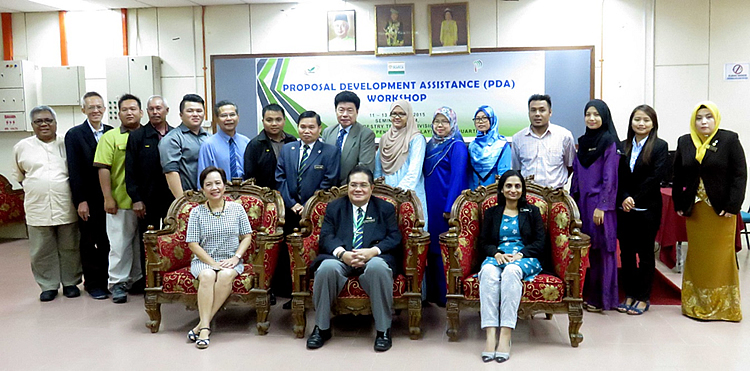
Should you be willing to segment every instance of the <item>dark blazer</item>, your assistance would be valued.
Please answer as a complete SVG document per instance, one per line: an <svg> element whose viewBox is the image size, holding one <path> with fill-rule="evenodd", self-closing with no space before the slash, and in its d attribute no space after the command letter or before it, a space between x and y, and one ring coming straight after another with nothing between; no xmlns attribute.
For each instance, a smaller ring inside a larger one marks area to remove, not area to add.
<svg viewBox="0 0 750 371"><path fill-rule="evenodd" d="M165 217L169 207L174 198L169 188L161 166L158 145L161 136L154 127L149 123L130 133L127 144L125 162L125 179L127 192L134 203L141 201L145 203L147 213L157 213L161 219ZM173 129L167 125L167 132Z"/></svg>
<svg viewBox="0 0 750 371"><path fill-rule="evenodd" d="M617 208L621 207L624 200L630 196L634 199L636 208L648 210L641 213L648 218L650 223L655 221L657 229L661 214L662 203L661 192L661 183L667 175L669 155L667 141L657 138L654 144L649 163L644 163L642 151L636 160L633 171L630 170L630 151L625 156L621 156L618 171L618 187ZM627 143L622 141L623 149Z"/></svg>
<svg viewBox="0 0 750 371"><path fill-rule="evenodd" d="M275 171L277 166L277 159L271 142L264 130L250 141L246 147L244 155L244 180L255 178L256 185L263 187L268 187L272 189L276 189ZM297 139L284 131L284 136L283 143L290 143Z"/></svg>
<svg viewBox="0 0 750 371"><path fill-rule="evenodd" d="M545 238L546 234L543 220L539 209L535 206L531 204L519 207L518 217L520 232L524 246L520 251L525 258L538 258L543 268L548 259L549 252L545 252L546 240ZM488 257L492 257L499 252L505 253L499 246L500 229L504 210L503 206L498 205L485 210L483 226L480 234L479 245Z"/></svg>
<svg viewBox="0 0 750 371"><path fill-rule="evenodd" d="M312 145L307 162L307 166L302 175L302 180L298 187L297 180L301 146L301 141L296 141L285 144L281 151L275 174L276 181L286 207L290 208L298 203L304 206L305 202L318 190L330 188L338 184L340 156L340 151L334 146L317 141Z"/></svg>
<svg viewBox="0 0 750 371"><path fill-rule="evenodd" d="M402 263L401 235L397 222L394 206L388 202L376 197L371 197L365 214L363 226L363 247L368 248L377 246L381 251L380 257L390 266L395 275L402 270ZM317 264L313 264L315 270L322 260L335 258L332 254L337 247L343 247L348 251L353 250L353 215L352 204L347 196L328 203L326 210L319 240L319 250L320 254L316 259Z"/></svg>
<svg viewBox="0 0 750 371"><path fill-rule="evenodd" d="M95 151L98 144L87 120L82 123L70 129L65 136L65 142L69 175L69 181L72 193L74 207L77 208L80 203L86 201L90 210L103 208L103 196L99 181L98 168L93 166ZM102 123L104 132L109 131L113 127Z"/></svg>
<svg viewBox="0 0 750 371"><path fill-rule="evenodd" d="M739 214L744 200L747 177L747 167L744 151L736 133L727 130L719 129L711 141L711 147L707 150L702 162L698 162L695 158L696 149L689 134L684 135L679 138L675 155L673 187L673 196L675 211L682 211L687 217L691 214L700 179L703 179L707 195L713 208L717 214L724 211L734 214Z"/></svg>
<svg viewBox="0 0 750 371"><path fill-rule="evenodd" d="M376 152L375 141L375 133L370 129L356 121L351 127L341 150L341 168L339 182L342 186L346 183L349 172L357 165L362 165L373 171L375 167L375 156ZM341 126L337 124L327 127L323 132L321 137L324 142L335 146Z"/></svg>

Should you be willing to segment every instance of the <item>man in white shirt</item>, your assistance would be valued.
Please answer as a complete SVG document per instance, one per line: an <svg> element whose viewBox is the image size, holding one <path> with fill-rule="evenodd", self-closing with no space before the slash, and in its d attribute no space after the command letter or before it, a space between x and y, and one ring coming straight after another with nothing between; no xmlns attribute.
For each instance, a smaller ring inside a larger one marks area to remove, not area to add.
<svg viewBox="0 0 750 371"><path fill-rule="evenodd" d="M554 188L561 188L566 184L572 169L573 161L576 155L575 146L575 141L570 131L560 126L550 123L550 119L552 112L551 98L547 95L534 94L528 100L530 126L519 131L512 138L512 169L521 171L524 177L534 175L534 182L543 186Z"/></svg>
<svg viewBox="0 0 750 371"><path fill-rule="evenodd" d="M64 296L71 298L81 295L77 285L82 282L82 271L79 246L79 234L77 226L77 213L73 204L68 172L64 139L56 134L56 115L53 109L47 106L38 106L31 110L30 117L35 136L21 140L13 148L15 163L13 173L16 180L22 184L25 193L24 206L29 237L32 272L37 283L42 290L40 300L44 302L53 300L58 295L58 288L62 283Z"/></svg>

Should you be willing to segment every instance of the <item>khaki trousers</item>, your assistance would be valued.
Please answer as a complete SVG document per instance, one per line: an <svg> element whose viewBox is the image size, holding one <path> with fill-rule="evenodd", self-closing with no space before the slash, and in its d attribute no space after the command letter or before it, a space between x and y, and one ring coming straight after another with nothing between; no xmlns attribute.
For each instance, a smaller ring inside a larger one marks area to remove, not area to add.
<svg viewBox="0 0 750 371"><path fill-rule="evenodd" d="M81 283L82 271L79 248L79 233L76 223L71 223L54 226L28 226L32 272L37 283L43 291L52 290L57 290L61 284L65 286L72 286Z"/></svg>

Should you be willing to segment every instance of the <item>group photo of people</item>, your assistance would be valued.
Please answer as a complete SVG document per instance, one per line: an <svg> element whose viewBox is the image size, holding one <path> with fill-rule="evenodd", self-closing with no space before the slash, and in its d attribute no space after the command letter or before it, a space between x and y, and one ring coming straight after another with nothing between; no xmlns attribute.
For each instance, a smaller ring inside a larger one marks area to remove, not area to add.
<svg viewBox="0 0 750 371"><path fill-rule="evenodd" d="M581 231L590 237L588 268L583 287L583 308L590 313L613 311L636 316L648 313L655 272L654 246L662 212L661 185L671 182L675 213L686 218L689 247L682 279L682 315L700 321L741 321L740 290L734 243L738 216L744 199L748 173L743 148L736 133L721 128L720 109L709 100L696 104L671 160L667 142L660 138L657 111L644 103L633 108L624 137L617 134L609 106L597 98L580 107L585 133L576 139L567 128L551 123L553 108L551 96L536 93L527 99L529 125L509 138L499 134L498 106L480 105L472 115L476 138L467 144L458 129L459 114L447 106L436 107L431 116L432 135L428 140L418 129L412 104L404 99L390 104L390 128L377 140L372 130L358 121L361 101L356 93L344 90L332 97L337 123L324 128L319 114L311 110L299 114L294 134L283 131L287 113L275 102L262 108L262 130L252 139L237 132L241 116L237 104L223 99L212 107L218 128L214 135L205 130L206 101L197 94L185 94L178 106L181 123L175 127L165 122L170 106L162 96L142 98L123 93L118 102L119 129L102 122L106 109L100 93L86 92L81 109L87 119L63 135L57 132L55 109L42 105L30 111L34 135L14 145L15 179L23 185L33 276L40 288L39 301L54 301L60 288L67 299L81 296L79 284L91 298L125 304L130 296L143 294L145 269L143 237L149 226L159 229L171 203L189 191L202 192L207 200L190 211L185 240L193 257L189 271L198 282L198 322L187 332L187 339L200 349L209 348L213 319L231 293L233 279L243 272L243 257L253 238L248 216L240 204L225 200L226 185L234 179L279 191L285 208L284 234L299 230L305 204L317 191L347 185L347 195L327 205L320 235L320 254L313 264L315 324L306 342L307 349L321 348L331 337L331 306L349 277L356 276L370 299L376 332L373 350L382 352L392 348L393 286L403 248L394 206L372 195L376 178L393 187L414 192L423 210L426 230L430 236L422 296L423 305L445 307L448 282L439 236L448 230L453 204L462 193L497 183L497 205L483 212L480 236L474 248L484 257L478 277L481 307L481 325L487 339L480 358L485 362L505 362L511 358L511 335L516 326L523 284L549 268L549 241L539 208L527 201L528 181L550 189L568 189L580 212ZM290 256L283 250L273 275L270 299L291 298ZM291 309L291 299L281 305Z"/></svg>
<svg viewBox="0 0 750 371"><path fill-rule="evenodd" d="M748 182L750 57L750 0L478 0L474 1L232 0L0 0L0 222L0 316L7 320L0 343L0 368L11 370L111 371L245 368L290 371L524 369L650 371L743 370L748 364L750 260L750 186Z"/></svg>

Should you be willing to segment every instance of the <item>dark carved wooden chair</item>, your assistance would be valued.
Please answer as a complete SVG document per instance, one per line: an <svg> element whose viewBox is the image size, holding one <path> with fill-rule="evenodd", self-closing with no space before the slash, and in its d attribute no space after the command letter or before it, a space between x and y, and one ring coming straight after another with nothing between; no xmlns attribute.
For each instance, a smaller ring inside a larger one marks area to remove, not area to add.
<svg viewBox="0 0 750 371"><path fill-rule="evenodd" d="M585 274L585 269L590 237L580 232L581 224L578 207L565 190L545 188L533 183L533 179L527 179L527 201L539 207L545 223L553 260L555 275L540 274L529 282L524 282L524 291L518 311L519 317L528 319L539 313L545 313L548 319L555 313L567 313L569 320L569 336L571 345L576 348L583 338L579 330L582 324L582 300L581 295ZM447 334L451 341L456 341L458 337L460 311L466 309L478 311L480 306L478 272L485 255L477 247L484 211L497 204L497 182L487 187L480 186L476 191L466 190L457 198L452 208L449 231L441 234L440 241L447 280L447 313L448 325Z"/></svg>
<svg viewBox="0 0 750 371"><path fill-rule="evenodd" d="M242 204L246 211L253 231L253 242L243 257L244 265L244 272L235 278L232 287L232 293L224 305L255 306L257 314L257 330L260 335L266 334L269 326L268 315L270 309L269 296L270 281L275 268L283 237L284 211L283 201L280 194L276 191L256 186L252 179L240 184L239 179L227 184L225 196L227 200ZM146 270L147 286L145 290L145 309L150 318L146 325L153 333L158 332L161 321L161 303L183 303L188 309L197 310L198 281L190 272L190 265L192 254L185 241L188 220L191 210L206 199L201 192L188 191L185 195L172 203L164 222L164 228L160 230L149 230L144 236L146 255Z"/></svg>
<svg viewBox="0 0 750 371"><path fill-rule="evenodd" d="M409 317L410 338L416 339L421 336L421 287L430 235L423 229L424 218L421 204L413 190L407 191L385 185L382 179L376 179L373 195L387 201L395 206L399 226L402 236L404 273L397 276L394 281L393 294L393 306L395 310L407 309ZM290 234L287 238L292 268L293 295L292 314L294 321L294 332L297 338L304 337L306 322L306 310L313 307L311 292L313 287L313 281L308 274L308 268L317 256L319 235L328 202L341 197L347 197L347 185L317 192L306 202L301 221L301 231ZM359 285L358 278L354 277L349 280L339 295L332 308L332 313L362 315L371 314L369 297Z"/></svg>

